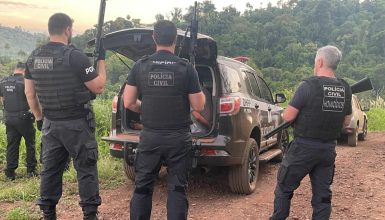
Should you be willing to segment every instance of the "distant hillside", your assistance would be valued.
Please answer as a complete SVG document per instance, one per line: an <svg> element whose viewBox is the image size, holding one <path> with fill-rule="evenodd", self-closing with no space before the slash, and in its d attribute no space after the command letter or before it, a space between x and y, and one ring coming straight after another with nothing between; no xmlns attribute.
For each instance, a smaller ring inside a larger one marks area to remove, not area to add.
<svg viewBox="0 0 385 220"><path fill-rule="evenodd" d="M2 26L0 24L0 56L7 56L11 58L25 58L36 46L37 42L47 38L47 36L43 34L39 33L31 33L21 29L20 27L11 28Z"/></svg>

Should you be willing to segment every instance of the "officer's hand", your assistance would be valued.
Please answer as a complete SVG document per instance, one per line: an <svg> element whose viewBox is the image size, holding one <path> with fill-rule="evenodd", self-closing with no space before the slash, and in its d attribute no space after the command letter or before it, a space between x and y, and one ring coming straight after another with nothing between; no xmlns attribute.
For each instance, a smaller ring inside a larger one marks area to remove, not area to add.
<svg viewBox="0 0 385 220"><path fill-rule="evenodd" d="M103 38L102 38L100 43L100 47L98 53L97 61L101 60L105 60L106 52L106 51L104 47Z"/></svg>
<svg viewBox="0 0 385 220"><path fill-rule="evenodd" d="M42 130L43 120L41 119L42 120L37 120L36 122L37 128L40 132Z"/></svg>

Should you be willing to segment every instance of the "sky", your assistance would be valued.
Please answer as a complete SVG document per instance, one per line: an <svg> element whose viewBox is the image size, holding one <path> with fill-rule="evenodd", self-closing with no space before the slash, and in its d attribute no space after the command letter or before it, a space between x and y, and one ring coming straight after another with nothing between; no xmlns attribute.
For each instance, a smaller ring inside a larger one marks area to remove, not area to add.
<svg viewBox="0 0 385 220"><path fill-rule="evenodd" d="M85 30L97 23L100 0L0 0L0 25L12 27L20 26L24 29L33 32L41 32L46 33L48 18L53 14L57 12L62 12L67 14L74 19L74 30L75 34L81 34ZM155 22L155 15L160 13L166 16L169 15L173 8L178 7L183 9L184 14L187 7L194 4L194 0L107 0L107 4L105 16L105 21L113 20L117 17L125 17L129 15L133 18L141 19L141 23L147 24ZM270 1L274 5L277 0L211 0L219 12L224 7L231 5L237 8L237 11L244 12L247 1L255 8L265 7Z"/></svg>

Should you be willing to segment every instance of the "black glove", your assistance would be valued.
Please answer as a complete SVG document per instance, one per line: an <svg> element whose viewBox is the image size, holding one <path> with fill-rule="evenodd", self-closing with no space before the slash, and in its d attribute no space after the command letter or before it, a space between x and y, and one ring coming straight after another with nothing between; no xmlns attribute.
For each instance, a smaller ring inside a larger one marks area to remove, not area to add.
<svg viewBox="0 0 385 220"><path fill-rule="evenodd" d="M97 61L101 60L105 60L106 52L105 47L104 49L103 37L100 42L100 45L98 53Z"/></svg>
<svg viewBox="0 0 385 220"><path fill-rule="evenodd" d="M42 120L37 120L36 122L37 128L40 132L42 130L43 120L41 119Z"/></svg>

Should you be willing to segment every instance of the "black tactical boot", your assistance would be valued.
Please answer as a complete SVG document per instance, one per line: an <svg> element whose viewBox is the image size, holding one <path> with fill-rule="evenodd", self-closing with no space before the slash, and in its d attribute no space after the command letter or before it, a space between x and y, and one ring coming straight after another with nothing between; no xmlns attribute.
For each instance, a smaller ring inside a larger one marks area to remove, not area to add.
<svg viewBox="0 0 385 220"><path fill-rule="evenodd" d="M43 220L57 220L56 213L56 208L53 206L41 206L40 208L43 212Z"/></svg>
<svg viewBox="0 0 385 220"><path fill-rule="evenodd" d="M12 181L15 180L16 177L15 172L14 170L7 170L6 168L5 172L5 176L6 174L7 179Z"/></svg>
<svg viewBox="0 0 385 220"><path fill-rule="evenodd" d="M84 213L84 215L83 220L98 220L97 213L98 212L90 212L88 213Z"/></svg>
<svg viewBox="0 0 385 220"><path fill-rule="evenodd" d="M34 170L32 171L27 172L27 177L30 178L34 177L38 177L40 175Z"/></svg>

